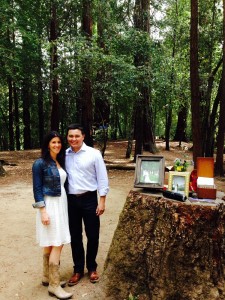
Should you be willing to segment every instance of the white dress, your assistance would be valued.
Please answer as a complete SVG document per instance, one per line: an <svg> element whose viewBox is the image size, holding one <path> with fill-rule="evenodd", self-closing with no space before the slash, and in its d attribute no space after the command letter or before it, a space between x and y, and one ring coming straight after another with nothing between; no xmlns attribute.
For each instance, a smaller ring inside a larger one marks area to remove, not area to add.
<svg viewBox="0 0 225 300"><path fill-rule="evenodd" d="M57 170L59 170L61 186L61 196L57 197L48 196L44 196L46 206L46 210L50 218L50 225L43 225L41 221L41 213L39 209L37 210L36 221L36 235L37 243L42 247L55 246L59 246L65 244L70 243L71 239L69 230L68 217L68 209L67 198L65 190L64 185L67 175L65 171L61 168Z"/></svg>

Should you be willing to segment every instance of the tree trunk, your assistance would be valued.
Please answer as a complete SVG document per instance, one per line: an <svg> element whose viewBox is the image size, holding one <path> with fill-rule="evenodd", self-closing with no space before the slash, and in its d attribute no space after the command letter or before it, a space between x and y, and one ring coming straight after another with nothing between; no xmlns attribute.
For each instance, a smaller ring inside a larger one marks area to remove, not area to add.
<svg viewBox="0 0 225 300"><path fill-rule="evenodd" d="M137 68L143 69L140 73L138 85L137 87L139 91L139 97L135 100L133 112L134 126L134 138L136 142L135 147L135 151L134 158L138 154L142 154L143 147L144 145L144 150L154 153L156 151L154 134L153 132L152 115L151 106L152 108L150 86L149 84L151 80L150 75L150 58L149 53L146 49L145 53L138 51L134 56L134 63ZM150 33L150 0L135 0L134 17L134 26L136 30L142 33Z"/></svg>
<svg viewBox="0 0 225 300"><path fill-rule="evenodd" d="M87 145L93 147L92 125L93 123L93 116L92 91L92 87L91 80L87 77L85 77L89 75L85 72L83 74L82 84L81 99L82 106L81 112L82 110L81 117L81 122L85 129L85 140L84 140ZM89 67L86 68L86 72L88 68Z"/></svg>
<svg viewBox="0 0 225 300"><path fill-rule="evenodd" d="M118 106L116 103L112 108L111 112L111 116L110 123L112 129L111 134L111 139L116 140L117 140L118 134Z"/></svg>
<svg viewBox="0 0 225 300"><path fill-rule="evenodd" d="M93 137L92 133L93 119L93 112L92 91L91 72L88 60L83 66L83 71L81 83L81 90L80 103L78 106L81 110L81 121L82 125L86 128L85 139L85 143L93 148ZM89 0L83 0L82 23L82 29L87 39L87 47L90 38L92 37L92 28L93 24L92 15L92 2Z"/></svg>
<svg viewBox="0 0 225 300"><path fill-rule="evenodd" d="M29 79L30 78L26 77L25 78L23 81L22 91L23 107L23 121L24 127L23 131L24 145L24 150L31 149L31 132L30 127L31 123L30 116L30 98L29 83Z"/></svg>
<svg viewBox="0 0 225 300"><path fill-rule="evenodd" d="M143 114L143 148L145 151L149 151L151 153L156 153L155 136L153 130L153 118L152 107L150 99L150 89L148 88L143 88L144 101L143 106L144 109Z"/></svg>
<svg viewBox="0 0 225 300"><path fill-rule="evenodd" d="M199 75L198 71L199 67L198 54L198 0L191 0L191 20L190 43L190 67L191 89L191 100L192 122L192 129L193 151L193 160L196 166L197 157L201 157L203 150L201 130L201 118L200 101L201 103L199 85L200 87Z"/></svg>
<svg viewBox="0 0 225 300"><path fill-rule="evenodd" d="M19 108L19 103L17 89L15 83L13 85L13 91L15 107L15 126L16 130L15 128L16 136L16 150L20 150L20 125Z"/></svg>
<svg viewBox="0 0 225 300"><path fill-rule="evenodd" d="M205 152L205 157L212 157L214 154L215 135L216 126L217 112L221 96L222 90L222 83L223 85L222 78L221 77L220 81L216 97L213 104L212 113L211 111L209 126L207 130L207 134L206 138L205 147L204 154Z"/></svg>
<svg viewBox="0 0 225 300"><path fill-rule="evenodd" d="M214 152L214 143L215 127L215 122L217 115L217 110L219 103L218 99L219 101L222 85L221 87L222 82L221 79L219 84L218 93L213 103L212 108L211 115L210 112L210 100L212 96L213 85L215 78L216 75L222 63L222 59L221 58L217 65L212 71L211 69L210 75L208 79L207 90L205 98L204 112L203 117L202 127L203 137L203 156L209 157L213 156Z"/></svg>
<svg viewBox="0 0 225 300"><path fill-rule="evenodd" d="M0 112L2 120L1 130L0 137L0 149L1 151L8 150L9 148L8 131L8 126L7 128L8 121L7 117L4 112L1 106L0 107Z"/></svg>
<svg viewBox="0 0 225 300"><path fill-rule="evenodd" d="M170 130L172 123L172 110L171 105L167 105L169 106L165 109L167 110L166 113L166 121L165 136L166 148L165 148L168 152L170 149L169 143L170 139Z"/></svg>
<svg viewBox="0 0 225 300"><path fill-rule="evenodd" d="M126 152L126 156L124 157L129 158L131 157L131 156L133 144L133 140L132 137L129 137L128 140Z"/></svg>
<svg viewBox="0 0 225 300"><path fill-rule="evenodd" d="M225 299L225 270L224 266L225 260L224 250L225 244L225 206L223 200L216 200L212 203L202 204L194 204L188 201L182 202L168 199L158 195L146 194L130 190L123 210L120 216L118 225L113 238L104 267L104 271L101 284L104 288L108 299L127 299L130 293L134 296L139 295L139 300L214 300Z"/></svg>
<svg viewBox="0 0 225 300"><path fill-rule="evenodd" d="M174 137L175 142L176 141L179 141L181 144L182 140L183 142L187 142L186 132L187 122L188 109L187 105L181 105L180 108L178 115L178 119L177 123L176 130Z"/></svg>
<svg viewBox="0 0 225 300"><path fill-rule="evenodd" d="M134 110L135 114L134 120L134 133L135 145L134 158L134 162L136 162L136 158L137 154L142 154L143 148L143 109L141 103L141 99L137 99L135 105L136 106Z"/></svg>
<svg viewBox="0 0 225 300"><path fill-rule="evenodd" d="M8 128L9 134L9 150L13 150L15 149L14 146L14 111L13 106L14 108L13 93L13 84L12 79L9 75L7 79L8 83L8 95L9 103L8 107L9 115L9 124Z"/></svg>
<svg viewBox="0 0 225 300"><path fill-rule="evenodd" d="M213 156L213 152L211 155L207 155L208 151L208 148L206 144L208 141L212 140L211 137L208 137L208 133L211 133L211 128L214 129L215 124L211 124L210 121L211 119L210 114L212 94L214 86L213 85L216 73L217 73L222 62L221 60L214 69L213 71L214 59L214 50L215 32L217 32L213 29L216 27L217 1L215 0L210 2L212 2L211 12L212 10L211 25L211 29L208 40L207 55L207 63L206 70L209 75L206 89L202 89L202 102L201 106L202 114L202 134L203 152L203 156ZM211 145L209 145L209 149L211 150Z"/></svg>
<svg viewBox="0 0 225 300"><path fill-rule="evenodd" d="M41 71L39 68L38 72L38 76L37 78L38 84L37 82L38 86L38 122L39 142L39 146L41 147L44 135L44 113L43 96L43 89L41 77Z"/></svg>
<svg viewBox="0 0 225 300"><path fill-rule="evenodd" d="M45 124L47 123L44 117L44 97L42 71L44 67L42 48L42 44L43 26L41 18L41 0L37 0L39 1L36 1L37 5L37 9L38 13L37 18L37 28L38 42L39 40L37 47L37 63L36 74L37 92L37 96L38 116L38 134L39 140L35 139L35 141L32 141L36 148L37 147L41 147L42 145L44 134L45 129Z"/></svg>
<svg viewBox="0 0 225 300"><path fill-rule="evenodd" d="M222 91L220 101L220 107L219 122L219 126L217 140L217 153L216 157L215 174L217 175L224 176L223 164L224 160L223 158L224 148L225 127L225 0L223 0L223 39L224 37L223 44L223 61L222 82Z"/></svg>
<svg viewBox="0 0 225 300"><path fill-rule="evenodd" d="M172 109L173 111L172 102L172 98L174 97L175 85L175 64L176 52L177 38L177 34L178 28L177 30L178 12L178 5L177 0L175 2L176 11L174 29L173 27L172 48L172 65L170 78L170 82L171 90L168 97L168 101L166 109L166 125L165 132L166 150L169 151L170 149L170 144L169 146L170 139L170 135L172 123Z"/></svg>
<svg viewBox="0 0 225 300"><path fill-rule="evenodd" d="M56 72L58 65L57 43L58 33L57 18L57 14L56 3L53 1L51 8L51 17L50 32L51 54L51 77L52 75L51 82L51 130L55 130L58 131L59 129L59 121L60 117L59 110L59 89L58 76Z"/></svg>

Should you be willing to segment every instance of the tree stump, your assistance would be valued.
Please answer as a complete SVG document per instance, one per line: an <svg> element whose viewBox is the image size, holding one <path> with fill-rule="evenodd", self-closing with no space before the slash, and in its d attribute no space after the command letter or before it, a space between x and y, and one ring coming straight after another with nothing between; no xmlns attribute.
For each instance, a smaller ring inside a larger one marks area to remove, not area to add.
<svg viewBox="0 0 225 300"><path fill-rule="evenodd" d="M127 299L130 293L134 296L140 295L138 299L165 300L203 300L225 299L225 206L222 200L215 200L215 204L194 204L189 201L181 202L164 198L160 195L145 194L138 191L130 191L123 210L109 250L105 265L102 279L108 299L115 299L122 300Z"/></svg>

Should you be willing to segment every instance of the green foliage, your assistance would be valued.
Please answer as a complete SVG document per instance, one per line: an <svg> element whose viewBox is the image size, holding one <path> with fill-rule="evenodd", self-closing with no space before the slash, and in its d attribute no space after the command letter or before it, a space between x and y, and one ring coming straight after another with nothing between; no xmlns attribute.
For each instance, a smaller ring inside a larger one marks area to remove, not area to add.
<svg viewBox="0 0 225 300"><path fill-rule="evenodd" d="M92 1L93 36L88 39L81 30L82 13L83 1L54 1L57 8L57 40L50 43L49 38L51 16L50 11L52 1L37 0L11 1L1 0L0 23L0 125L3 140L9 140L9 79L11 81L17 96L19 113L19 126L22 133L24 126L23 88L25 82L28 88L30 106L32 146L39 147L39 120L38 113L41 100L43 105L44 132L49 129L51 100L50 85L52 76L57 75L59 79L60 117L60 127L64 132L66 124L77 121L77 102L81 96L81 84L84 74L84 70L88 70L85 75L92 81L93 110L98 109L95 105L95 101L99 96L110 105L110 134L114 132L116 125L116 118L118 118L121 132L116 137L129 137L132 126L132 117L134 101L140 97L139 89L140 85L149 88L152 105L155 135L164 135L166 120L169 108L172 112L171 137L175 131L178 113L182 105L190 109L190 79L189 68L190 60L189 56L190 26L190 1L185 0L177 1L169 0L151 1L151 22L150 35L140 30L135 29L133 20L135 1L125 1L107 0ZM222 11L220 1L200 0L199 5L199 37L200 45L199 49L202 102L202 108L206 107L208 94L209 78L221 58L222 35ZM58 63L53 75L50 71L50 51L53 44L57 46ZM215 76L209 105L210 109L216 96L221 73L221 68ZM187 122L187 132L191 137L190 113ZM16 122L14 117L13 129L15 133ZM15 111L15 103L13 103L13 118ZM134 61L138 57L139 65ZM21 133L21 143L23 138ZM1 145L2 149L6 146Z"/></svg>

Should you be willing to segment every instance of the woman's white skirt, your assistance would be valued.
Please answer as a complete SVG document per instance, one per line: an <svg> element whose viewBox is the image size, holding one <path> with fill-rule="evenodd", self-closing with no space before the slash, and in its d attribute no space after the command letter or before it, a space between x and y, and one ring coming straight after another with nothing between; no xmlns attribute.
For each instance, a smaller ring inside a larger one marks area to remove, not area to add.
<svg viewBox="0 0 225 300"><path fill-rule="evenodd" d="M68 209L67 198L64 187L61 186L61 196L57 197L45 196L46 210L50 218L50 225L43 225L41 221L41 213L39 209L37 210L36 221L36 235L37 243L42 247L54 246L58 246L69 243L71 242L70 231L69 233L68 214Z"/></svg>

